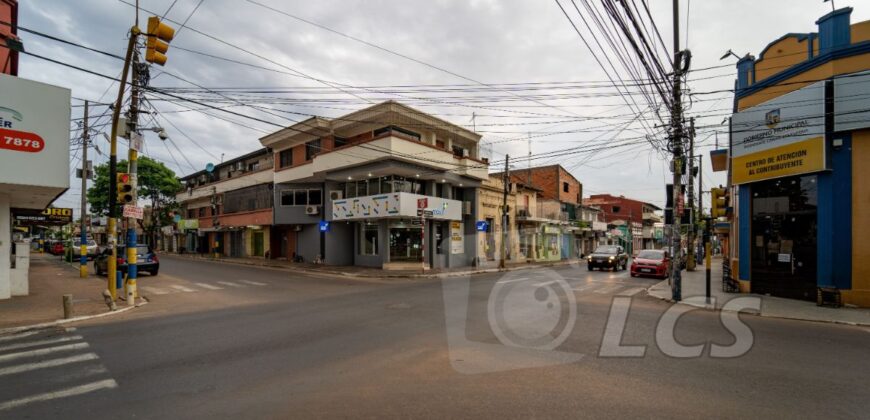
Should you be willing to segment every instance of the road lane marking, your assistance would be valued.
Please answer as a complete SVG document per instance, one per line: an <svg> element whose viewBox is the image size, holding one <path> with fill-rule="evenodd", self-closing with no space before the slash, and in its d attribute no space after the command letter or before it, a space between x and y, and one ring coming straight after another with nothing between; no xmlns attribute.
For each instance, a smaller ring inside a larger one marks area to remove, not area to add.
<svg viewBox="0 0 870 420"><path fill-rule="evenodd" d="M227 286L239 288L245 287L245 286L235 283L227 281L217 281L218 284L221 284Z"/></svg>
<svg viewBox="0 0 870 420"><path fill-rule="evenodd" d="M0 352L3 352L22 348L33 347L58 343L70 341L74 341L81 340L83 337L79 335L73 336L63 336L54 338L35 341L14 344L3 347L0 347Z"/></svg>
<svg viewBox="0 0 870 420"><path fill-rule="evenodd" d="M644 290L646 288L642 287L637 287L635 288L631 288L623 291L617 294L619 296L633 296L638 293Z"/></svg>
<svg viewBox="0 0 870 420"><path fill-rule="evenodd" d="M36 402L47 401L55 399L79 395L105 389L113 389L118 387L117 383L113 378L99 381L86 384L61 390L34 395L14 400L4 402L0 402L0 411L6 410Z"/></svg>
<svg viewBox="0 0 870 420"><path fill-rule="evenodd" d="M0 337L0 342L9 341L10 341L26 337L37 334L44 331L26 331L28 332L24 332L11 335L5 336Z"/></svg>
<svg viewBox="0 0 870 420"><path fill-rule="evenodd" d="M519 279L501 280L497 282L495 283L497 284L503 284L530 280L527 278L523 278Z"/></svg>
<svg viewBox="0 0 870 420"><path fill-rule="evenodd" d="M82 349L88 348L89 344L85 342L77 343L69 344L53 347L39 349L10 354L0 355L0 362L4 362L26 357L30 357L41 356L57 352Z"/></svg>
<svg viewBox="0 0 870 420"><path fill-rule="evenodd" d="M188 288L184 286L178 285L170 285L170 287L179 290L183 292L195 292L195 290L193 289Z"/></svg>
<svg viewBox="0 0 870 420"><path fill-rule="evenodd" d="M138 287L142 289L146 292L151 293L149 294L161 295L170 293L172 292L164 289L147 286L140 286Z"/></svg>
<svg viewBox="0 0 870 420"><path fill-rule="evenodd" d="M22 364L0 369L0 376L15 374L39 369L55 367L78 362L94 360L98 359L98 356L94 353L86 353L73 356L31 363Z"/></svg>
<svg viewBox="0 0 870 420"><path fill-rule="evenodd" d="M252 285L259 286L265 286L268 284L266 283L259 282L247 280L240 280L241 282Z"/></svg>
<svg viewBox="0 0 870 420"><path fill-rule="evenodd" d="M556 282L555 280L551 280L551 281L542 282L538 283L535 284L536 287L540 287L548 285Z"/></svg>
<svg viewBox="0 0 870 420"><path fill-rule="evenodd" d="M197 285L203 288L211 290L221 290L224 288L205 283L194 283Z"/></svg>
<svg viewBox="0 0 870 420"><path fill-rule="evenodd" d="M611 286L606 286L594 291L594 293L603 294L608 294L620 289L624 286L620 285L613 285Z"/></svg>
<svg viewBox="0 0 870 420"><path fill-rule="evenodd" d="M595 288L599 286L599 284L590 284L584 286L572 288L572 290L580 292Z"/></svg>

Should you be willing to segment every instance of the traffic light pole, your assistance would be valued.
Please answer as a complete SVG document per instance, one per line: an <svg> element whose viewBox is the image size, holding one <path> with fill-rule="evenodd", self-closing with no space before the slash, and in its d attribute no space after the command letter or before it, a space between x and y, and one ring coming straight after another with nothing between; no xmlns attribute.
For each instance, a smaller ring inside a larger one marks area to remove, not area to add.
<svg viewBox="0 0 870 420"><path fill-rule="evenodd" d="M110 136L109 183L109 194L108 201L109 213L107 231L108 229L108 246L111 254L107 264L108 289L113 300L117 298L117 289L116 285L117 277L117 220L118 215L117 190L117 140L121 108L123 104L123 96L133 53L140 30L137 26L133 26L130 31L128 45L119 86L118 95L113 108L111 138Z"/></svg>
<svg viewBox="0 0 870 420"><path fill-rule="evenodd" d="M83 129L82 146L81 196L80 233L80 277L85 279L88 275L87 262L87 223L86 219L87 211L87 197L86 193L87 189L88 163L87 156L89 144L88 122L89 114L89 103L86 99L84 103L82 131Z"/></svg>
<svg viewBox="0 0 870 420"><path fill-rule="evenodd" d="M707 304L711 304L711 268L712 264L711 257L711 251L712 245L711 241L712 233L712 218L706 218L704 241L705 243L705 295Z"/></svg>

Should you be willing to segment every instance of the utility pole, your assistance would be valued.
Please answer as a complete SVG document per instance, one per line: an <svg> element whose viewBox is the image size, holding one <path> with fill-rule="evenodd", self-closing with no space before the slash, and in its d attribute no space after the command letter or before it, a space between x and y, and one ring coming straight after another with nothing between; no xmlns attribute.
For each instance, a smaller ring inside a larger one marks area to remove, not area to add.
<svg viewBox="0 0 870 420"><path fill-rule="evenodd" d="M138 36L142 32L135 24L131 29L121 77L117 99L113 107L112 122L112 133L110 138L109 183L109 194L108 205L109 209L108 224L108 246L111 254L107 263L108 289L113 300L117 298L117 221L118 214L117 191L117 139L119 126L120 112L123 102L123 96L125 89L131 61Z"/></svg>
<svg viewBox="0 0 870 420"><path fill-rule="evenodd" d="M508 197L510 185L509 162L509 155L505 155L505 171L503 175L503 193L502 216L502 227L503 231L502 235L501 258L499 264L499 268L504 269L506 265L507 252L508 248L509 236L508 216L509 212L508 205Z"/></svg>
<svg viewBox="0 0 870 420"><path fill-rule="evenodd" d="M694 271L696 265L695 256L695 240L696 230L694 202L694 136L694 117L691 117L688 135L689 144L688 149L686 154L688 158L688 186L687 191L688 195L687 200L690 218L687 236L688 249L687 264L687 271Z"/></svg>
<svg viewBox="0 0 870 420"><path fill-rule="evenodd" d="M87 188L87 182L89 171L88 158L87 156L89 144L88 120L89 116L89 103L86 99L84 102L83 119L82 156L81 185L80 240L80 278L88 278L87 259L87 223L86 219L87 211L87 198L86 194Z"/></svg>
<svg viewBox="0 0 870 420"><path fill-rule="evenodd" d="M682 147L683 136L682 127L681 86L682 71L681 66L681 55L679 40L679 0L673 0L673 79L671 119L671 129L673 157L673 183L674 205L677 206L682 193L681 189L681 170L684 157ZM682 253L680 223L680 216L675 210L672 227L672 242L674 257L674 262L671 266L672 272L672 300L681 301L681 269Z"/></svg>
<svg viewBox="0 0 870 420"><path fill-rule="evenodd" d="M133 187L130 192L133 198L129 205L138 207L138 184L137 180L138 140L138 110L140 90L140 72L138 56L138 51L134 51L132 69L130 114L128 119L130 123L128 157L128 171ZM125 284L127 305L135 305L135 300L137 296L137 244L138 240L136 231L137 219L128 216L126 223L127 278Z"/></svg>

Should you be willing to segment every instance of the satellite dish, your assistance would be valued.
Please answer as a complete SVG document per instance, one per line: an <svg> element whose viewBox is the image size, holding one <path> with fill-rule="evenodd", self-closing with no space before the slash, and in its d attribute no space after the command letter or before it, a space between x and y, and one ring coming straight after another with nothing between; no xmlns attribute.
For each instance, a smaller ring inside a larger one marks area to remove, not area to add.
<svg viewBox="0 0 870 420"><path fill-rule="evenodd" d="M215 167L216 166L212 163L207 163L205 169L208 173L212 173Z"/></svg>

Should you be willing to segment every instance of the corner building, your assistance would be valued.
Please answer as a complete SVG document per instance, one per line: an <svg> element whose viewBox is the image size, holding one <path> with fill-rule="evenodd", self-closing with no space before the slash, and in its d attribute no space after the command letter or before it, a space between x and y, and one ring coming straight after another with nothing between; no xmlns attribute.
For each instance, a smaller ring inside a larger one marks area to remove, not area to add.
<svg viewBox="0 0 870 420"><path fill-rule="evenodd" d="M354 265L390 269L459 267L472 265L478 255L475 226L478 211L477 190L488 177L488 162L479 158L478 143L481 136L469 130L396 102L388 101L340 117L329 119L314 117L261 138L261 144L274 152L274 216L271 240L271 257L306 262L321 262L328 265Z"/></svg>
<svg viewBox="0 0 870 420"><path fill-rule="evenodd" d="M769 44L757 58L748 55L738 61L734 112L731 123L729 181L731 188L731 222L730 249L732 277L739 280L740 290L798 299L816 301L822 290L834 292L842 303L870 307L870 243L865 239L870 231L870 168L866 163L870 157L870 21L850 24L851 8L841 8L817 19L818 32L787 34Z"/></svg>

